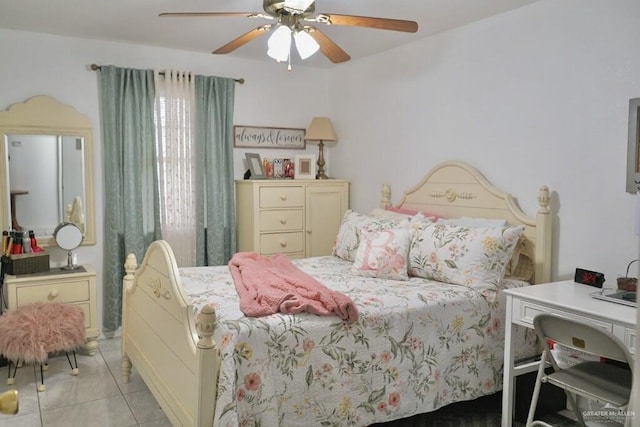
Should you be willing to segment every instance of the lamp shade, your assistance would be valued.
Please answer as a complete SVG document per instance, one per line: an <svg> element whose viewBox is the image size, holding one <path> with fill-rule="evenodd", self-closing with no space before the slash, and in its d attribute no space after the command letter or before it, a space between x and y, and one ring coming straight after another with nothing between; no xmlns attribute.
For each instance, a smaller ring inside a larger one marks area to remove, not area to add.
<svg viewBox="0 0 640 427"><path fill-rule="evenodd" d="M308 9L310 5L315 1L313 0L285 0L284 5L285 8L292 11L296 13L302 13Z"/></svg>
<svg viewBox="0 0 640 427"><path fill-rule="evenodd" d="M291 39L291 30L285 26L281 26L275 30L268 41L268 49L267 53L270 57L279 61L286 61L288 58L290 53Z"/></svg>
<svg viewBox="0 0 640 427"><path fill-rule="evenodd" d="M306 132L305 136L305 140L320 141L332 141L337 142L337 137L333 127L329 118L325 117L314 117Z"/></svg>
<svg viewBox="0 0 640 427"><path fill-rule="evenodd" d="M306 59L314 54L318 51L320 46L314 38L305 31L299 31L294 33L294 38L297 50L302 60Z"/></svg>

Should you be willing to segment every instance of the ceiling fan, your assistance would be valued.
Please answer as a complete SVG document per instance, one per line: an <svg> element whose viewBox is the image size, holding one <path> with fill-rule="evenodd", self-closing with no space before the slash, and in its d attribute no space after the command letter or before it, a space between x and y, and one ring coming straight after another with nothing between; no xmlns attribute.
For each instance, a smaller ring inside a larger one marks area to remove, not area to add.
<svg viewBox="0 0 640 427"><path fill-rule="evenodd" d="M332 63L341 63L351 59L349 55L315 26L306 23L313 23L325 25L353 26L415 33L419 25L413 21L395 19L323 13L315 15L315 0L263 0L263 8L265 13L245 12L183 12L161 13L159 17L236 17L259 18L275 20L274 24L262 25L242 35L213 51L214 54L227 54L258 37L273 30L268 42L268 55L279 61L290 61L290 53L292 37L295 42L297 50L303 60L320 50Z"/></svg>

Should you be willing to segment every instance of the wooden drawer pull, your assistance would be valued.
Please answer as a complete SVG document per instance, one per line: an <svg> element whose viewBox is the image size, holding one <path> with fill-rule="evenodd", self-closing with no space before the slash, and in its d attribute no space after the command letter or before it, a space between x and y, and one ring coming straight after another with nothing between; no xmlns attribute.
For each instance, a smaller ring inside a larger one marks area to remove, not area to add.
<svg viewBox="0 0 640 427"><path fill-rule="evenodd" d="M286 201L287 200L287 196L286 194L282 194L280 197L280 198L282 201Z"/></svg>
<svg viewBox="0 0 640 427"><path fill-rule="evenodd" d="M53 289L49 294L49 299L52 300L58 297L59 295L59 293L57 289Z"/></svg>
<svg viewBox="0 0 640 427"><path fill-rule="evenodd" d="M283 218L280 219L280 223L284 225L285 224L287 223L287 219L283 217Z"/></svg>
<svg viewBox="0 0 640 427"><path fill-rule="evenodd" d="M287 246L287 242L285 240L281 240L280 242L280 246L284 248L285 247Z"/></svg>

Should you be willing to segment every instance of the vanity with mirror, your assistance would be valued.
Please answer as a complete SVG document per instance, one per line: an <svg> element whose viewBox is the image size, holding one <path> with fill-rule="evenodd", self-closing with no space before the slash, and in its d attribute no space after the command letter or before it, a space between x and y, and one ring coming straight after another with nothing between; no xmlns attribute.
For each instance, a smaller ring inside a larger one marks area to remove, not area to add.
<svg viewBox="0 0 640 427"><path fill-rule="evenodd" d="M0 174L3 183L0 187L0 217L3 230L14 229L33 230L40 245L44 247L56 245L52 235L58 225L65 222L73 222L82 232L82 245L94 245L96 241L93 183L92 125L90 119L73 108L47 96L35 96L22 103L14 104L0 114Z"/></svg>
<svg viewBox="0 0 640 427"><path fill-rule="evenodd" d="M57 246L69 253L66 267L54 268L45 273L16 275L6 274L4 278L8 309L39 301L67 303L80 306L84 313L86 350L89 355L95 354L98 344L97 339L100 334L97 318L97 297L96 272L91 265L75 265L72 250L79 245L92 245L96 243L96 234L93 181L92 125L88 117L48 96L35 96L22 103L15 104L0 113L0 219L3 229L33 230L39 245L43 247Z"/></svg>

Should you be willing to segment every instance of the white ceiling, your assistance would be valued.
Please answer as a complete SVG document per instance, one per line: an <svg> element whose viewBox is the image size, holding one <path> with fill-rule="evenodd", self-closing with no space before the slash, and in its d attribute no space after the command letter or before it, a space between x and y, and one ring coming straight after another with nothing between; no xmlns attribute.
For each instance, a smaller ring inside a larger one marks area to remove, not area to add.
<svg viewBox="0 0 640 427"><path fill-rule="evenodd" d="M158 18L160 12L213 12L262 12L261 0L86 0L0 0L0 27L12 29L84 38L132 43L208 53L250 30L273 21L232 17ZM415 34L355 27L316 25L354 59L374 54L440 32L476 21L532 3L536 0L316 0L316 13L357 15L412 20L418 22L419 30ZM267 36L261 36L229 54L233 57L272 60L266 54ZM340 67L333 64L320 53L305 61L305 65L321 67ZM300 62L299 56L292 54L292 62Z"/></svg>

